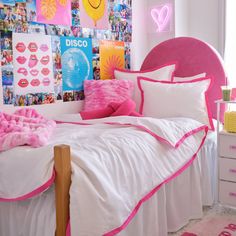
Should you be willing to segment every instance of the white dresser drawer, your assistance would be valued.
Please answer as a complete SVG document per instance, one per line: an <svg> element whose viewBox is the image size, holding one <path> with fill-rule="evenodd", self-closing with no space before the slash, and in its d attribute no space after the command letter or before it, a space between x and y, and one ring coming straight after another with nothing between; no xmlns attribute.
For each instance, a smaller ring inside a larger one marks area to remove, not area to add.
<svg viewBox="0 0 236 236"><path fill-rule="evenodd" d="M219 187L219 201L223 204L231 205L232 206L236 206L236 183L221 181L220 180Z"/></svg>
<svg viewBox="0 0 236 236"><path fill-rule="evenodd" d="M219 177L221 180L225 180L232 181L236 182L236 159L220 158L219 161Z"/></svg>
<svg viewBox="0 0 236 236"><path fill-rule="evenodd" d="M219 137L219 152L220 156L224 157L235 158L236 158L236 134L220 134Z"/></svg>

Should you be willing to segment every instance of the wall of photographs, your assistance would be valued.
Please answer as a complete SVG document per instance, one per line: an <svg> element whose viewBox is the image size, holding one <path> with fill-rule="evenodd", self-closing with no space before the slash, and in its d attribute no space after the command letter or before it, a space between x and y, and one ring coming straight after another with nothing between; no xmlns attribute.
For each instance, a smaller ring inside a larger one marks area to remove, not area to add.
<svg viewBox="0 0 236 236"><path fill-rule="evenodd" d="M86 0L59 0L55 1L43 0L0 0L1 67L2 73L3 102L5 105L26 106L53 103L57 100L63 100L64 102L81 100L84 98L83 89L83 83L84 79L112 79L113 74L112 71L114 67L130 69L130 43L132 40L132 4L131 0L105 0L101 1L101 10L95 14L86 4ZM52 1L56 5L49 5Z"/></svg>

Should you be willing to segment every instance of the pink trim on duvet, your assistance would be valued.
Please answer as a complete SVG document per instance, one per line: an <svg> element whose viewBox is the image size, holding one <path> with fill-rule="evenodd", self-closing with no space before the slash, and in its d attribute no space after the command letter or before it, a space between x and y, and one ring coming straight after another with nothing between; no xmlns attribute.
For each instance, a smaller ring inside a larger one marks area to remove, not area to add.
<svg viewBox="0 0 236 236"><path fill-rule="evenodd" d="M186 138L202 130L206 129L206 127L209 128L205 125L203 125L184 134L182 138L176 143L174 145L172 144L167 140L157 135L153 132L147 128L141 125L137 125L125 123L113 122L105 122L105 124L112 125L119 125L131 127L134 127L144 131L148 133L158 140L162 142L164 142L175 148L179 147L184 141Z"/></svg>
<svg viewBox="0 0 236 236"><path fill-rule="evenodd" d="M82 125L91 125L93 124L81 122L77 122L63 121L53 120L57 123L55 124L67 124Z"/></svg>
<svg viewBox="0 0 236 236"><path fill-rule="evenodd" d="M119 125L129 127L134 127L144 131L148 133L158 140L162 142L164 142L171 146L175 148L177 148L183 143L185 139L194 134L198 132L207 128L209 128L205 125L203 125L184 134L182 138L180 138L180 139L177 143L173 144L171 143L167 140L157 135L153 132L144 126L140 125L136 125L128 123L112 122L104 122L104 124L113 125ZM63 124L63 123L67 124L82 125L94 125L90 123L76 122L58 121L54 121L58 124Z"/></svg>
<svg viewBox="0 0 236 236"><path fill-rule="evenodd" d="M169 81L155 80L148 78L140 76L137 78L138 82L138 87L141 93L141 101L139 111L140 114L143 114L144 102L144 92L141 85L141 80L157 83L171 84L175 84L192 83L202 81L209 79L210 79L210 83L207 89L204 94L205 96L205 101L207 110L208 118L210 126L210 128L213 132L215 130L214 128L212 112L211 111L209 101L208 94L210 90L213 85L213 80L211 76L204 77L196 79L189 81L175 81L177 82Z"/></svg>
<svg viewBox="0 0 236 236"><path fill-rule="evenodd" d="M187 168L192 164L195 159L205 140L207 135L208 129L209 128L205 126L205 134L199 147L197 151L189 161L182 167L176 172L161 183L152 190L140 200L131 213L122 225L115 229L111 230L111 231L104 234L102 235L105 236L112 236L117 234L126 228L130 222L134 217L137 213L139 209L143 203L151 198L161 187L163 185L167 183L179 175Z"/></svg>
<svg viewBox="0 0 236 236"><path fill-rule="evenodd" d="M51 178L41 186L37 188L31 192L22 196L15 198L8 199L4 198L0 198L0 201L3 202L7 202L20 201L28 199L33 197L41 193L49 188L54 182L56 173L55 174L55 170L54 169L51 177Z"/></svg>

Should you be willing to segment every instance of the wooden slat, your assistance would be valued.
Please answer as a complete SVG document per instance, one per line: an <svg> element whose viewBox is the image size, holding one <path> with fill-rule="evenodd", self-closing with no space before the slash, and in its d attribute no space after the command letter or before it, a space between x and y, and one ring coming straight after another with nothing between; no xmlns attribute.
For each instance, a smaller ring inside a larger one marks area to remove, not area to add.
<svg viewBox="0 0 236 236"><path fill-rule="evenodd" d="M69 217L69 192L71 181L71 164L70 147L67 145L60 145L54 147L54 162L56 172L55 187L56 209L56 231L55 236L65 236L66 234L66 229Z"/></svg>

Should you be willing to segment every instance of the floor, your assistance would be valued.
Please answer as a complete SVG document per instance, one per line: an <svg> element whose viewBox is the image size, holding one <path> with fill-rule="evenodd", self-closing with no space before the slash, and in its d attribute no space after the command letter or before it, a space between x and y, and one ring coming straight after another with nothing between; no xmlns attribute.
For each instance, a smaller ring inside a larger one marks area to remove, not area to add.
<svg viewBox="0 0 236 236"><path fill-rule="evenodd" d="M212 207L204 207L203 212L204 217L206 217L211 214L224 215L235 215L236 217L236 208L230 208L219 205L215 205ZM191 220L188 225L187 225L178 231L179 232L173 233L169 233L168 236L181 236L182 233L186 231L186 229L197 222L201 220L201 219L197 220Z"/></svg>

